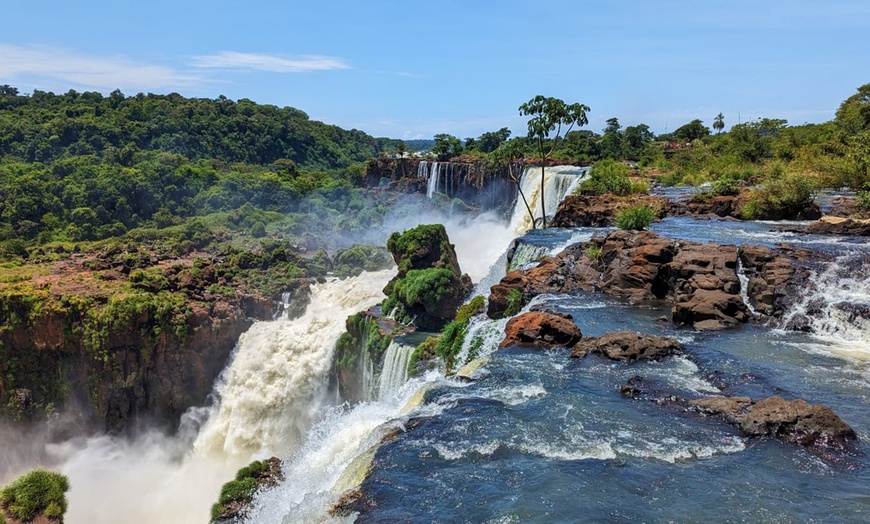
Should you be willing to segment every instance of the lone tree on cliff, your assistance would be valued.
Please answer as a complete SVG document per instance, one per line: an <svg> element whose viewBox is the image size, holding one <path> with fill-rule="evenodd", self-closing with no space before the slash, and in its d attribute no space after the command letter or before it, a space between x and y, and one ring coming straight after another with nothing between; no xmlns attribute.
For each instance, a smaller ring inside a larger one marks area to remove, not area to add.
<svg viewBox="0 0 870 524"><path fill-rule="evenodd" d="M587 106L579 103L567 104L560 99L539 95L519 107L520 116L531 116L528 122L528 138L534 144L541 162L541 198L542 228L546 228L546 220L545 197L544 191L546 162L575 125L581 127L588 123L586 113L591 109ZM546 141L555 130L554 136L548 143ZM562 135L563 125L566 130Z"/></svg>
<svg viewBox="0 0 870 524"><path fill-rule="evenodd" d="M525 160L526 146L522 138L515 138L510 140L502 142L489 156L492 163L506 168L510 179L517 187L518 193L524 204L529 215L532 224L534 224L535 218L526 197L523 192L520 181L525 165Z"/></svg>

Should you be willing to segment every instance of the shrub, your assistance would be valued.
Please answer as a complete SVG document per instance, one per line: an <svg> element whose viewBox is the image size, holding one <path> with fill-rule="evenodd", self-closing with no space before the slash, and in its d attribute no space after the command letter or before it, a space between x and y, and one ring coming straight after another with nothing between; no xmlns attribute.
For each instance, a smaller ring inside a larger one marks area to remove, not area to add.
<svg viewBox="0 0 870 524"><path fill-rule="evenodd" d="M863 211L870 211L870 183L864 183L863 190L858 192L857 194L856 209Z"/></svg>
<svg viewBox="0 0 870 524"><path fill-rule="evenodd" d="M504 313L504 317L509 317L517 314L523 306L523 292L517 289L513 289L508 292L506 303L506 307Z"/></svg>
<svg viewBox="0 0 870 524"><path fill-rule="evenodd" d="M762 215L762 206L757 196L753 195L744 205L740 211L740 215L743 220L758 220Z"/></svg>
<svg viewBox="0 0 870 524"><path fill-rule="evenodd" d="M602 254L602 248L595 246L590 246L584 251L584 255L588 258L593 260L597 260L601 258Z"/></svg>
<svg viewBox="0 0 870 524"><path fill-rule="evenodd" d="M632 184L628 177L630 169L626 164L609 159L605 159L595 163L590 170L590 178L582 183L579 188L592 190L604 193L611 193L617 195L626 195L632 192Z"/></svg>
<svg viewBox="0 0 870 524"><path fill-rule="evenodd" d="M53 472L37 469L22 476L0 490L0 503L14 518L26 522L33 520L41 513L50 518L61 521L67 507L67 503L65 494L69 489L69 482L66 476Z"/></svg>
<svg viewBox="0 0 870 524"><path fill-rule="evenodd" d="M620 229L642 230L647 228L654 220L656 216L656 212L650 205L641 205L626 208L619 212L615 218L615 225Z"/></svg>
<svg viewBox="0 0 870 524"><path fill-rule="evenodd" d="M726 176L712 182L711 185L710 193L715 196L731 196L739 194L739 185L736 179L729 176Z"/></svg>

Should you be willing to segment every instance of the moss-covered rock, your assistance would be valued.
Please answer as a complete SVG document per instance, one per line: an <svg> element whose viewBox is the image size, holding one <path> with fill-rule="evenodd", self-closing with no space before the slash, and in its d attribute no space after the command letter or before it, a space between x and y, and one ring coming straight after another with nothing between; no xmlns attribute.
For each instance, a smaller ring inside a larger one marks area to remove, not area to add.
<svg viewBox="0 0 870 524"><path fill-rule="evenodd" d="M236 475L235 479L224 484L222 488L217 502L212 506L210 522L222 524L238 523L243 522L251 508L251 502L256 492L262 488L268 488L276 486L284 477L279 459L273 457L267 460L255 461L239 470Z"/></svg>
<svg viewBox="0 0 870 524"><path fill-rule="evenodd" d="M429 331L439 331L454 318L457 309L471 290L471 281L467 275L462 275L453 247L449 242L446 231L441 224L419 226L403 233L392 233L387 245L399 269L398 274L383 290L389 299L384 303L384 310L398 309L403 320L412 322L421 329Z"/></svg>
<svg viewBox="0 0 870 524"><path fill-rule="evenodd" d="M20 477L0 490L0 523L8 519L17 522L30 522L40 517L44 517L49 520L62 523L67 507L66 493L69 489L69 482L67 477L57 473L36 469Z"/></svg>
<svg viewBox="0 0 870 524"><path fill-rule="evenodd" d="M333 270L336 276L343 277L355 276L359 274L363 271L375 271L387 268L391 266L393 262L388 252L382 247L359 244L347 249L338 251L335 255L333 263Z"/></svg>

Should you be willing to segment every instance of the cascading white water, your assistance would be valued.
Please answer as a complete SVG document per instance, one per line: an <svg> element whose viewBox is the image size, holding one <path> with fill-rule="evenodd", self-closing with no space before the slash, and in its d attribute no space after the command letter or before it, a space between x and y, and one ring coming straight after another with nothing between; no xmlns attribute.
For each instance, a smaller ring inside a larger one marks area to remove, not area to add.
<svg viewBox="0 0 870 524"><path fill-rule="evenodd" d="M553 214L562 200L576 189L588 176L588 168L572 166L554 166L544 168L544 200L547 213ZM542 217L541 200L541 167L526 167L520 182L520 187L536 220ZM518 201L511 218L511 224L513 231L522 234L535 227L533 221L522 202L522 198L518 196Z"/></svg>
<svg viewBox="0 0 870 524"><path fill-rule="evenodd" d="M428 178L427 191L427 198L432 199L434 195L437 191L440 177L440 170L441 164L438 162L433 162L429 172Z"/></svg>
<svg viewBox="0 0 870 524"><path fill-rule="evenodd" d="M393 340L387 349L384 356L382 369L379 380L379 384L378 399L386 399L395 394L404 384L408 377L408 367L415 348Z"/></svg>
<svg viewBox="0 0 870 524"><path fill-rule="evenodd" d="M751 303L748 290L749 284L749 278L746 276L743 264L738 256L737 265L737 274L740 284L740 295L749 312L753 315L758 315L757 311Z"/></svg>
<svg viewBox="0 0 870 524"><path fill-rule="evenodd" d="M294 450L303 434L317 418L326 399L327 381L336 341L345 329L345 321L348 316L371 306L383 299L382 289L394 274L394 270L384 270L341 281L334 281L312 286L312 300L303 316L292 321L261 322L253 325L239 340L237 353L216 390L221 401L194 443L197 453L250 456L260 452L286 454Z"/></svg>
<svg viewBox="0 0 870 524"><path fill-rule="evenodd" d="M799 316L805 319L814 337L823 342L825 351L862 360L870 360L870 279L865 278L870 270L870 263L867 259L865 251L843 255L831 262L822 270L814 272L807 280L809 286L805 290L800 302L785 316L783 325L788 325Z"/></svg>
<svg viewBox="0 0 870 524"><path fill-rule="evenodd" d="M532 244L520 243L514 251L508 270L511 271L524 268L540 259L542 257L550 255L552 248L547 246L537 246Z"/></svg>
<svg viewBox="0 0 870 524"><path fill-rule="evenodd" d="M428 168L428 162L424 160L419 162L418 167L417 174L417 178L422 178L428 180L429 173Z"/></svg>

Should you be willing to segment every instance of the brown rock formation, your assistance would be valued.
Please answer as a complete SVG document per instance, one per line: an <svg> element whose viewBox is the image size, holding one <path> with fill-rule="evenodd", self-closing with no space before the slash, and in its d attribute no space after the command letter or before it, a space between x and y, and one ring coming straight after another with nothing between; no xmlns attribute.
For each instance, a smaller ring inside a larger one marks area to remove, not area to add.
<svg viewBox="0 0 870 524"><path fill-rule="evenodd" d="M673 321L693 325L698 329L720 329L748 320L740 294L739 280L736 273L737 247L689 242L676 242L648 231L614 231L604 238L570 246L557 256L544 259L537 267L524 271L515 271L505 276L500 283L492 287L488 313L496 319L506 310L508 297L513 289L521 291L525 300L542 293L596 290L635 303L651 302L665 300L673 303Z"/></svg>
<svg viewBox="0 0 870 524"><path fill-rule="evenodd" d="M610 194L583 193L583 194L566 196L560 204L555 215L549 225L553 227L603 227L613 225L615 216L623 209L634 205L647 204L657 209L665 207L667 199L648 196L638 196L620 197Z"/></svg>
<svg viewBox="0 0 870 524"><path fill-rule="evenodd" d="M528 312L511 319L505 327L506 336L499 345L500 349L507 347L514 346L537 348L549 348L561 346L569 349L582 339L580 330L573 321L573 316L562 313L536 312Z"/></svg>
<svg viewBox="0 0 870 524"><path fill-rule="evenodd" d="M856 435L852 428L836 415L830 408L820 404L813 405L799 399L790 401L775 396L758 401L754 401L747 397L713 397L691 401L690 404L704 413L718 415L738 426L745 435L753 437L770 436L807 446L843 447L848 441L856 439Z"/></svg>
<svg viewBox="0 0 870 524"><path fill-rule="evenodd" d="M570 356L574 358L580 358L589 353L600 355L613 360L623 361L654 360L682 352L683 347L681 343L673 338L656 336L627 331L606 334L600 337L587 337L580 341L574 348Z"/></svg>

